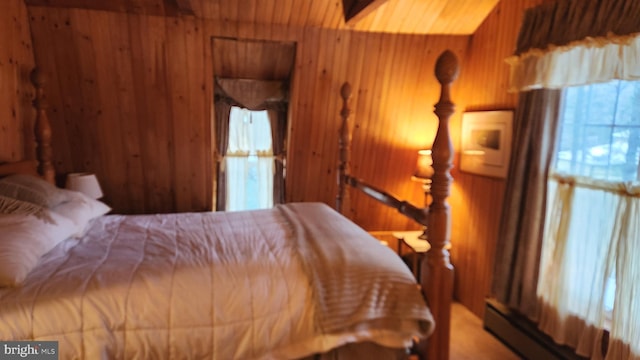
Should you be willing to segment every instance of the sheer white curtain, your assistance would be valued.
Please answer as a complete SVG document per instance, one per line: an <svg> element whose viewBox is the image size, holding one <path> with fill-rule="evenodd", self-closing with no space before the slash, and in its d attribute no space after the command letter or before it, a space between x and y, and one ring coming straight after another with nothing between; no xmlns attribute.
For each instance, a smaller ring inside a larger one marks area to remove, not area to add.
<svg viewBox="0 0 640 360"><path fill-rule="evenodd" d="M640 301L638 280L640 276L640 263L636 257L640 252L640 186L634 186L629 183L615 183L581 177L555 175L549 179L549 204L541 264L541 269L538 293L542 304L539 327L554 338L556 342L574 347L578 354L598 359L602 357L600 349L604 329L610 329L610 343L606 359L640 359Z"/></svg>
<svg viewBox="0 0 640 360"><path fill-rule="evenodd" d="M231 211L273 207L273 176L274 172L271 128L267 111L252 111L233 106L230 113L228 150L225 159L227 181L226 202L226 210Z"/></svg>

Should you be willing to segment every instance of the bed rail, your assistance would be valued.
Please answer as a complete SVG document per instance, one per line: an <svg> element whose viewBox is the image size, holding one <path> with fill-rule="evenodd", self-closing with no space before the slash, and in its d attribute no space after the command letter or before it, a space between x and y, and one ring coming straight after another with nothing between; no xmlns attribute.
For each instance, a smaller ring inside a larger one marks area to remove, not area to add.
<svg viewBox="0 0 640 360"><path fill-rule="evenodd" d="M360 190L369 196L388 206L395 208L401 213L426 227L427 239L432 247L421 263L421 287L436 322L435 332L427 339L416 346L421 359L431 359L445 360L449 358L451 305L453 296L454 269L450 262L449 250L451 226L450 206L447 201L453 179L450 174L453 157L453 149L449 129L449 118L455 111L455 106L451 100L450 93L451 83L457 78L459 71L458 61L454 53L448 50L439 55L435 68L435 75L441 86L440 98L436 104L434 112L439 119L437 132L432 147L433 171L431 193L432 200L428 208L420 208L399 199L355 177L350 174L352 129L349 119L351 112L349 108L349 99L351 95L351 86L346 82L341 89L341 95L343 102L341 113L342 122L339 139L338 186L338 193L336 197L336 209L347 216L351 213L349 193L346 189L347 185Z"/></svg>
<svg viewBox="0 0 640 360"><path fill-rule="evenodd" d="M367 183L360 179L345 174L344 182L354 188L358 189L372 198L386 205L396 209L402 214L425 226L428 226L428 208L420 208L406 201L400 200L388 193L374 186Z"/></svg>
<svg viewBox="0 0 640 360"><path fill-rule="evenodd" d="M341 88L341 95L343 102L341 113L342 123L340 131L339 142L338 182L338 192L336 198L336 209L340 212L346 215L343 206L350 206L350 198L349 193L346 189L346 184L361 191L376 200L386 205L394 208L404 215L425 226L428 226L428 209L418 207L406 201L400 200L388 193L368 183L361 179L349 175L350 171L352 132L352 127L349 119L351 112L349 105L349 100L351 96L351 85L346 81Z"/></svg>

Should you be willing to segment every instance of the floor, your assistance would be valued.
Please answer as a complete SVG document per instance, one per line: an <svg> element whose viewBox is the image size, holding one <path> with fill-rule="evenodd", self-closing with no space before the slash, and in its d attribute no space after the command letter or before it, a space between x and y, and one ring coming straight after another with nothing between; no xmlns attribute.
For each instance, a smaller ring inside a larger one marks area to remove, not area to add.
<svg viewBox="0 0 640 360"><path fill-rule="evenodd" d="M450 360L480 360L484 359L499 360L517 360L521 358L513 352L492 335L483 329L482 320L472 313L466 307L454 302L452 310Z"/></svg>

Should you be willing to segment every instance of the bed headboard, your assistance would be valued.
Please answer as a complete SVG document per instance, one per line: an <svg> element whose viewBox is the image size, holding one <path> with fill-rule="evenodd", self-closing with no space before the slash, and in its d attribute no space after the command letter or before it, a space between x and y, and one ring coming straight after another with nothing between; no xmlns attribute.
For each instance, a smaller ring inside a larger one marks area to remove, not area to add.
<svg viewBox="0 0 640 360"><path fill-rule="evenodd" d="M38 175L37 168L37 162L34 160L23 160L23 161L4 163L0 163L0 178L8 175L15 174L23 174Z"/></svg>
<svg viewBox="0 0 640 360"><path fill-rule="evenodd" d="M44 86L46 82L46 78L42 72L35 68L31 73L31 81L35 88L35 98L33 101L33 105L36 111L36 117L34 125L36 160L23 160L15 162L0 163L0 177L16 173L40 176L51 183L55 183L55 170L52 163L53 151L52 153L51 138L52 130L46 113L47 105L44 93ZM31 141L30 138L25 141Z"/></svg>

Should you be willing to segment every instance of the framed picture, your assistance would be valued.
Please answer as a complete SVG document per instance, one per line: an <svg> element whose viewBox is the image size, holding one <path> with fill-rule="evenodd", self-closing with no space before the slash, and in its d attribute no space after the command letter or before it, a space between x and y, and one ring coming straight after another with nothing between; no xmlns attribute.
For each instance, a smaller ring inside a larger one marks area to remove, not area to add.
<svg viewBox="0 0 640 360"><path fill-rule="evenodd" d="M481 111L464 113L462 119L462 139L460 169L466 172L481 175L503 178L507 176L511 151L512 132L513 110L505 111Z"/></svg>

